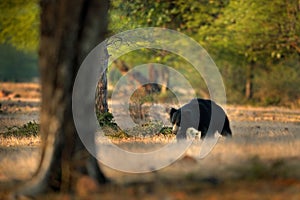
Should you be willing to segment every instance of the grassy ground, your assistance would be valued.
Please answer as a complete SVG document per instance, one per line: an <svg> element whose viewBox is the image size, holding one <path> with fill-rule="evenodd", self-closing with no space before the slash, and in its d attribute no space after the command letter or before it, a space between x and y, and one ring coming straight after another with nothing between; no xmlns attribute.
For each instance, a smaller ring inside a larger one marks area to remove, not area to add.
<svg viewBox="0 0 300 200"><path fill-rule="evenodd" d="M155 172L138 174L119 172L101 164L102 170L112 180L112 184L99 187L94 185L92 181L87 179L82 181L77 187L76 199L85 199L175 199L233 199L299 199L300 191L300 110L274 107L270 108L258 108L229 105L226 109L230 119L233 132L233 139L227 139L221 138L210 154L200 161L195 158L199 151L201 141L195 141L182 157L171 165ZM7 96L0 98L1 107L0 114L0 149L0 183L17 179L27 179L31 177L37 166L40 154L39 150L40 142L39 136L32 134L25 136L16 135L13 131L20 130L27 132L35 128L34 124L28 125L29 121L38 121L38 107L39 103L37 94L36 98L22 99ZM115 144L124 149L136 152L159 148L172 139L164 136L156 136L145 139L133 138L122 140L114 140ZM41 199L74 199L74 196L63 194L54 194L46 196L42 196ZM11 135L2 134L15 125ZM6 199L5 193L1 193L1 183L0 185L0 199ZM12 84L10 90L15 93Z"/></svg>

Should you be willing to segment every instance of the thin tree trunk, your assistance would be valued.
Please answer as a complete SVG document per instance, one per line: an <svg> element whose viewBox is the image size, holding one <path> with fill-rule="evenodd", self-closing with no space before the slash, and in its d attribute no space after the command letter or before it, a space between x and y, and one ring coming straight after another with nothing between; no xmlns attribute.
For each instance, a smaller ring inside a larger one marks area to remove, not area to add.
<svg viewBox="0 0 300 200"><path fill-rule="evenodd" d="M160 73L162 78L162 82L163 84L162 83L161 93L164 94L167 92L169 85L169 75L170 77L169 71L163 68L164 69L160 69Z"/></svg>
<svg viewBox="0 0 300 200"><path fill-rule="evenodd" d="M72 116L72 94L73 84L78 70L81 63L90 50L102 40L106 31L107 23L106 19L108 6L108 1L90 0L69 0L47 1L41 1L41 35L39 57L39 61L42 89L42 100L40 117L42 141L42 155L39 167L35 175L25 186L18 189L16 195L35 195L39 193L56 190L63 191L69 191L73 189L79 179L84 175L88 175L100 183L104 183L107 181L100 169L97 161L85 148L76 132Z"/></svg>
<svg viewBox="0 0 300 200"><path fill-rule="evenodd" d="M99 113L104 113L108 112L107 95L107 68L105 68L105 70L101 75L100 80L98 83L96 90L95 103L96 101L96 112ZM109 57L107 50L108 49L105 49L105 53L107 58Z"/></svg>
<svg viewBox="0 0 300 200"><path fill-rule="evenodd" d="M157 76L155 80L153 80L153 71L151 71L151 67L154 71L155 69L151 65L148 72L149 76L148 78L138 71L134 71L127 75L130 80L135 81L142 86L145 87L146 91L148 94L152 92L157 92L161 91L161 89L159 85L154 83L153 85L152 82L157 80ZM122 75L124 75L129 72L130 69L128 65L123 61L117 60L119 61L115 61L114 63L119 70Z"/></svg>
<svg viewBox="0 0 300 200"><path fill-rule="evenodd" d="M246 77L245 94L245 98L248 100L252 99L253 95L253 80L254 74L253 76L254 63L250 63L247 67Z"/></svg>

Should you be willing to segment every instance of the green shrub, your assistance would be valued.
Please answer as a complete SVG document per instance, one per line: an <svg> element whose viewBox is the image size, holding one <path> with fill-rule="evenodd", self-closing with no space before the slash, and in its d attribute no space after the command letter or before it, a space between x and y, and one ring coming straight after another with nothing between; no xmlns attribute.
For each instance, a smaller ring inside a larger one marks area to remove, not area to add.
<svg viewBox="0 0 300 200"><path fill-rule="evenodd" d="M263 71L256 76L255 83L255 87L256 89L255 94L255 98L259 100L262 104L267 106L270 105L281 105L288 106L292 104L297 103L297 101L300 97L300 81L299 77L300 75L300 71L299 67L291 66L284 64L280 64L282 65L275 66L269 71Z"/></svg>
<svg viewBox="0 0 300 200"><path fill-rule="evenodd" d="M40 126L37 122L33 121L31 121L27 123L20 127L14 126L10 127L6 127L6 131L2 133L1 134L5 137L12 137L10 136L19 137L23 137L36 136L38 135L40 130Z"/></svg>
<svg viewBox="0 0 300 200"><path fill-rule="evenodd" d="M105 136L108 136L114 138L128 138L129 136L129 135L125 133L125 132L121 130L115 122L112 113L108 112L104 112L106 113L97 113L97 119L99 123L100 126L105 133Z"/></svg>
<svg viewBox="0 0 300 200"><path fill-rule="evenodd" d="M168 135L173 134L172 131L172 127L163 127L160 131L160 133L164 135Z"/></svg>
<svg viewBox="0 0 300 200"><path fill-rule="evenodd" d="M112 114L113 113L107 112L103 113L97 113L97 117L99 124L101 127L105 127L108 126L114 128L112 127L117 127L117 125L114 120L114 118Z"/></svg>

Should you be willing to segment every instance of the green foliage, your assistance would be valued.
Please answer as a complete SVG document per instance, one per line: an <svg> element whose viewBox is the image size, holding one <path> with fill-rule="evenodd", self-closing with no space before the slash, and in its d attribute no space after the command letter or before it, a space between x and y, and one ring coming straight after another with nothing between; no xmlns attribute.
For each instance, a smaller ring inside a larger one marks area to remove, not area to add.
<svg viewBox="0 0 300 200"><path fill-rule="evenodd" d="M178 104L178 99L177 99L175 94L170 90L165 91L167 92L156 94L158 95L154 98L158 100L158 102L161 102L174 104Z"/></svg>
<svg viewBox="0 0 300 200"><path fill-rule="evenodd" d="M33 78L38 77L38 72L37 61L38 59L36 54L32 53L27 53L17 50L13 47L9 45L0 45L0 80L3 81L32 81Z"/></svg>
<svg viewBox="0 0 300 200"><path fill-rule="evenodd" d="M300 44L300 41L295 39L299 34L300 26L297 19L300 15L300 11L292 10L291 9L298 6L298 1L283 1L279 0L269 1L260 1L258 0L252 1L232 0L224 10L223 15L218 18L213 25L204 29L200 29L199 34L209 42L224 48L228 48L229 52L233 53L237 56L243 56L245 61L249 62L253 61L258 62L265 63L266 60L283 58L283 56L295 51L296 50L291 48L291 41Z"/></svg>
<svg viewBox="0 0 300 200"><path fill-rule="evenodd" d="M147 63L158 63L162 64L166 66L171 66L183 75L189 81L191 85L198 94L200 94L200 91L205 91L207 94L207 89L204 81L202 77L194 67L183 58L170 52L160 50L146 49L142 49L133 51L122 56L119 59L124 61L129 67L141 65ZM114 66L111 67L112 76L110 78L110 84L114 85L116 83L115 78L120 77L120 73L115 72L116 70ZM172 86L179 86L183 83L176 79L170 79L169 82ZM143 75L148 78L148 71L143 71ZM155 99L159 98L160 100L164 99L164 96L155 96ZM175 76L174 74L170 74L171 78ZM165 96L166 98L167 100L167 96ZM145 99L147 98L149 97L145 97ZM164 95L168 94L161 94ZM148 101L149 103L149 98Z"/></svg>
<svg viewBox="0 0 300 200"><path fill-rule="evenodd" d="M0 44L8 43L21 50L35 52L37 49L39 41L39 15L40 9L37 0L2 0L0 3Z"/></svg>
<svg viewBox="0 0 300 200"><path fill-rule="evenodd" d="M105 112L107 113L101 113L97 114L97 118L102 129L105 133L105 136L107 136L111 138L115 138L122 139L129 138L132 136L141 137L145 137L150 136L156 134L171 135L172 133L172 128L170 127L165 127L161 128L162 124L159 122L149 122L144 124L138 125L132 128L125 130L121 130L115 122L113 115L109 112Z"/></svg>
<svg viewBox="0 0 300 200"><path fill-rule="evenodd" d="M107 136L113 138L117 138L121 139L123 138L127 138L130 136L125 133L125 132L121 130L115 122L112 113L108 112L104 112L106 113L97 113L97 118L100 126L103 130L105 132L105 136Z"/></svg>
<svg viewBox="0 0 300 200"><path fill-rule="evenodd" d="M172 127L163 127L160 131L161 134L165 135L169 135L173 134L172 131Z"/></svg>
<svg viewBox="0 0 300 200"><path fill-rule="evenodd" d="M273 66L273 68L269 70L260 72L255 80L255 87L256 89L255 98L257 98L262 105L275 105L296 106L300 105L295 105L300 97L300 87L299 89L300 81L300 64L298 61L300 58L298 57L285 62L281 62Z"/></svg>
<svg viewBox="0 0 300 200"><path fill-rule="evenodd" d="M206 0L201 1L187 0L150 1L136 0L125 1L116 0L111 2L109 29L112 35L117 32L135 28L152 26L169 28L183 32L197 40L212 56L219 66L224 79L229 102L240 103L245 91L245 83L249 73L246 69L250 64L255 63L254 73L254 98L266 104L287 104L287 101L297 101L299 91L296 86L298 82L295 78L287 79L292 74L298 74L298 70L287 67L281 63L289 60L296 55L300 55L300 10L299 0L284 1L280 0L266 1L255 0L251 1L237 0L222 0L218 1ZM37 0L2 0L0 4L0 44L9 44L23 51L36 52L39 41L39 15L40 9ZM13 53L9 46L1 46L0 51L0 79L7 80L27 81L38 72L33 69L36 65L36 55L21 55L17 52ZM185 75L199 95L207 91L205 84L201 78L193 70L188 64L172 55L162 51L150 52L145 50L144 55L139 54L132 54L124 56L130 66L152 62L159 62L175 68ZM119 73L113 73L113 80L118 79ZM294 66L299 66L299 58ZM271 82L266 81L271 74ZM282 94L279 98L278 93ZM282 72L283 76L279 77Z"/></svg>
<svg viewBox="0 0 300 200"><path fill-rule="evenodd" d="M112 114L113 113L107 112L103 113L97 113L97 118L100 126L103 127L109 126L110 127L116 127L117 125L114 120L114 118Z"/></svg>
<svg viewBox="0 0 300 200"><path fill-rule="evenodd" d="M298 99L289 98L285 91L289 91L293 90L292 94L297 94L298 90L290 84L291 88L285 88L286 83L285 76L281 77L277 77L277 82L273 81L269 82L269 72L272 75L283 73L287 76L290 72L281 70L275 63L279 61L285 61L296 55L300 55L300 41L298 35L300 35L300 25L299 21L300 13L298 1L283 1L279 0L269 1L260 1L258 0L252 1L233 0L223 9L223 13L211 26L199 28L199 37L207 49L211 51L217 63L230 64L220 68L230 68L226 71L240 72L239 76L233 76L234 79L224 77L226 84L229 101L235 101L235 99L243 99L242 95L245 89L246 80L252 75L256 81L261 83L253 83L255 93L253 96L267 104L285 104L284 101L288 99L294 101ZM275 90L277 94L279 89L282 89L282 96L271 94ZM251 71L247 70L248 66L253 66ZM269 90L264 90L266 83ZM294 80L293 84L297 86L297 81ZM237 84L243 87L236 88ZM238 91L241 95L236 95ZM297 64L299 67L299 58ZM271 85L274 85L271 91ZM273 90L276 86L277 89Z"/></svg>
<svg viewBox="0 0 300 200"><path fill-rule="evenodd" d="M132 0L124 2L124 1L117 0L112 2L110 15L112 23L109 28L113 31L120 31L140 27L164 27L180 31L188 32L191 34L197 31L200 26L209 25L218 17L220 10L228 4L228 0L213 1L209 0L196 1L192 0L186 0L154 1Z"/></svg>
<svg viewBox="0 0 300 200"><path fill-rule="evenodd" d="M237 0L231 0L213 1L209 0L199 1L190 0L168 1L130 1L124 2L119 0L112 2L110 30L116 32L134 28L154 26L170 28L183 32L196 39L212 56L220 68L226 87L228 100L232 103L245 103L246 80L252 80L254 88L254 99L267 104L277 104L284 105L289 101L298 101L299 90L297 88L298 82L295 78L287 79L292 74L298 74L297 69L283 69L287 67L283 63L300 54L300 9L299 0L284 1L280 0L266 1L255 0L251 1ZM175 59L173 55L156 53L146 57L146 62L153 60L175 68L185 75L197 92L206 90L205 84L187 64ZM138 63L145 63L145 59L140 55L126 55L126 60L130 66L134 66ZM299 66L299 58L294 66ZM271 74L271 81L267 80Z"/></svg>
<svg viewBox="0 0 300 200"><path fill-rule="evenodd" d="M39 124L38 123L34 121L31 121L27 123L20 127L15 126L11 127L6 127L6 131L0 134L3 135L5 137L22 137L37 136L39 134L40 128Z"/></svg>
<svg viewBox="0 0 300 200"><path fill-rule="evenodd" d="M37 49L39 41L39 6L37 0L4 0L0 2L0 76L0 81L31 81L33 78L38 76L37 63Z"/></svg>
<svg viewBox="0 0 300 200"><path fill-rule="evenodd" d="M240 75L246 73L244 67L237 67L233 65L227 61L220 61L216 64L220 66L220 73L222 74L224 83L225 85L227 96L227 103L236 103L243 104L244 102L243 98L245 88L244 84L241 84L246 82L246 77Z"/></svg>

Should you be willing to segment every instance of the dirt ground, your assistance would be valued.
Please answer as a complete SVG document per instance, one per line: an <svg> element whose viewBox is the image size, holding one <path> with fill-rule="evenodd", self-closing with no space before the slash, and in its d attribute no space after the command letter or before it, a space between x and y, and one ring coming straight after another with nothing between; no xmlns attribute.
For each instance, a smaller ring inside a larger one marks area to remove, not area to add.
<svg viewBox="0 0 300 200"><path fill-rule="evenodd" d="M205 158L200 160L196 158L202 141L195 140L181 158L165 168L154 172L133 174L117 171L100 163L103 171L111 179L113 183L103 186L88 190L90 182L83 180L82 185L78 185L77 198L82 199L164 199L168 200L195 199L295 199L300 199L300 109L293 109L274 107L263 108L232 105L226 105L226 111L230 120L234 138L229 139L221 138L211 152ZM39 137L31 137L22 139L1 137L1 133L11 126L20 126L30 121L38 121L38 117L40 101L40 88L38 84L29 83L25 84L0 83L0 199L7 198L1 192L1 186L7 181L18 179L30 179L37 166L40 154L39 149L40 141ZM166 142L162 140L146 141L123 141L120 145L138 151L149 146L163 146ZM73 199L71 195L59 194L52 194L42 199Z"/></svg>

